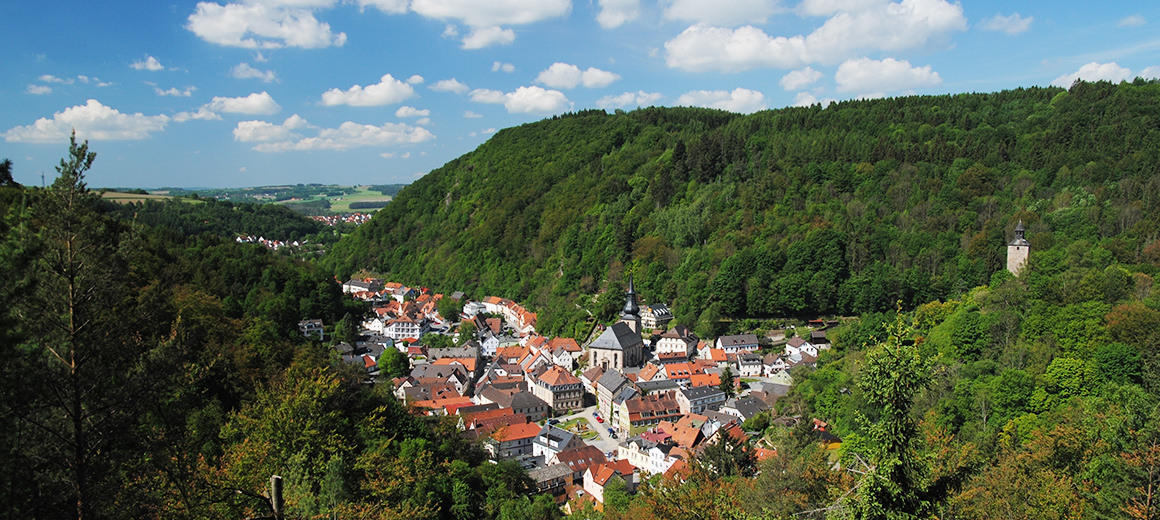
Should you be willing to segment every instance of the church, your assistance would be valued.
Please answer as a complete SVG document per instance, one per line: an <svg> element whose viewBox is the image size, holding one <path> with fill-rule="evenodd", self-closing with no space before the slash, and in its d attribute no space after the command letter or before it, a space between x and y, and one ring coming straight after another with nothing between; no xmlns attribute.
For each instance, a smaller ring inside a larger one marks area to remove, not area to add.
<svg viewBox="0 0 1160 520"><path fill-rule="evenodd" d="M1021 219L1014 230L1015 238L1007 245L1007 269L1013 274L1018 276L1027 262L1030 251L1030 244L1025 238L1025 228Z"/></svg>
<svg viewBox="0 0 1160 520"><path fill-rule="evenodd" d="M622 373L625 368L638 367L643 364L643 351L644 343L641 333L641 316L632 278L630 277L625 306L622 310L618 321L606 329L594 340L589 345L589 366L602 368L606 370L614 369Z"/></svg>

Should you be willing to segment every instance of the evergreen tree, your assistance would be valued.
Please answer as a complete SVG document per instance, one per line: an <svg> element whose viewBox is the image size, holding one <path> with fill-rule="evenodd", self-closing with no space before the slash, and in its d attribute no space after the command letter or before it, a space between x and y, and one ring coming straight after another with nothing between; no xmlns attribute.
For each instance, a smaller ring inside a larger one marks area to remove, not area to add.
<svg viewBox="0 0 1160 520"><path fill-rule="evenodd" d="M719 387L725 394L727 399L736 396L735 382L735 378L730 367L726 366L720 375L720 383Z"/></svg>

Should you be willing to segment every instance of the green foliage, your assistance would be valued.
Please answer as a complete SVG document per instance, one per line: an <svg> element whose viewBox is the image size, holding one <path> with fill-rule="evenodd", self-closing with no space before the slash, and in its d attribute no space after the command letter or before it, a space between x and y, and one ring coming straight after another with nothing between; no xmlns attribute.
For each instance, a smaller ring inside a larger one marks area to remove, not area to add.
<svg viewBox="0 0 1160 520"><path fill-rule="evenodd" d="M730 398L736 395L735 378L730 367L731 366L726 366L720 374L720 379L719 388L725 394L726 398Z"/></svg>

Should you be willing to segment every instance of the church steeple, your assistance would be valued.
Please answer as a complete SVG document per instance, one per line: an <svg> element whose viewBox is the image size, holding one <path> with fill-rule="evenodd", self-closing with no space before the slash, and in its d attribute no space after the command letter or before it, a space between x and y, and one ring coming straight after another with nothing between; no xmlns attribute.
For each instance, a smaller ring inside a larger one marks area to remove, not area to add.
<svg viewBox="0 0 1160 520"><path fill-rule="evenodd" d="M640 310L637 301L637 297L632 276L630 276L628 289L626 293L626 301L620 315L620 321L626 323L632 328L634 332L641 333L641 323Z"/></svg>

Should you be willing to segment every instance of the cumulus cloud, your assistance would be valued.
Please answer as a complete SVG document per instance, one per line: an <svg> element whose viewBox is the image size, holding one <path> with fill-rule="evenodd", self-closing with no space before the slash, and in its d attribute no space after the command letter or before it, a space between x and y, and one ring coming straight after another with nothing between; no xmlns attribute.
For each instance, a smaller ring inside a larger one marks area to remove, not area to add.
<svg viewBox="0 0 1160 520"><path fill-rule="evenodd" d="M45 85L41 85L29 84L26 89L27 93L35 95L43 95L51 93L53 91L52 87Z"/></svg>
<svg viewBox="0 0 1160 520"><path fill-rule="evenodd" d="M1153 79L1160 78L1160 66L1151 66L1142 70L1137 76L1146 79Z"/></svg>
<svg viewBox="0 0 1160 520"><path fill-rule="evenodd" d="M407 78L406 82L411 85L415 85L424 83L425 79L420 75L415 74Z"/></svg>
<svg viewBox="0 0 1160 520"><path fill-rule="evenodd" d="M562 92L555 90L549 90L536 86L521 86L515 92L505 93L500 91L485 89L478 89L470 93L471 100L479 103L502 104L509 113L549 113L562 111L573 105Z"/></svg>
<svg viewBox="0 0 1160 520"><path fill-rule="evenodd" d="M419 109L409 106L401 106L395 113L396 117L404 118L405 117L425 117L430 115L430 110L426 109Z"/></svg>
<svg viewBox="0 0 1160 520"><path fill-rule="evenodd" d="M1119 21L1118 26L1123 27L1140 27L1146 24L1147 22L1145 18L1138 14L1134 14L1124 18Z"/></svg>
<svg viewBox="0 0 1160 520"><path fill-rule="evenodd" d="M154 56L146 56L145 60L138 60L131 63L130 66L136 70L146 70L153 71L164 70L162 64Z"/></svg>
<svg viewBox="0 0 1160 520"><path fill-rule="evenodd" d="M71 84L75 83L73 79L65 79L57 77L53 75L46 75L38 76L38 80L47 83Z"/></svg>
<svg viewBox="0 0 1160 520"><path fill-rule="evenodd" d="M515 32L501 26L527 24L564 16L571 12L571 0L506 0L498 2L483 2L476 0L411 0L410 10L425 17L441 20L457 20L473 29L462 41L462 49L478 49L495 45L509 45L515 38ZM444 37L454 37L458 35L458 30L449 25L444 32Z"/></svg>
<svg viewBox="0 0 1160 520"><path fill-rule="evenodd" d="M816 104L821 104L822 106L826 106L831 102L835 101L833 98L828 98L820 100L814 95L808 92L798 92L795 98L792 106L799 107L807 107Z"/></svg>
<svg viewBox="0 0 1160 520"><path fill-rule="evenodd" d="M221 120L219 113L234 113L252 115L267 115L279 112L281 108L266 91L259 93L254 93L244 97L214 97L211 102L202 106L196 112L181 112L174 115L173 120L177 122L185 122L191 120Z"/></svg>
<svg viewBox="0 0 1160 520"><path fill-rule="evenodd" d="M757 68L798 68L810 63L835 63L865 51L897 51L929 48L947 38L951 32L966 30L966 22L961 5L951 4L944 0L902 0L898 3L869 2L857 9L838 11L816 30L807 36L773 37L752 25L731 29L698 24L688 28L675 38L665 43L667 66L694 72L720 71L734 72ZM834 2L846 8L845 2Z"/></svg>
<svg viewBox="0 0 1160 520"><path fill-rule="evenodd" d="M408 10L409 4L408 0L358 0L358 4L363 8L369 6L374 7L388 14L405 14Z"/></svg>
<svg viewBox="0 0 1160 520"><path fill-rule="evenodd" d="M14 127L2 134L7 142L54 143L66 141L74 128L78 138L97 141L104 140L139 140L148 138L152 133L164 130L170 118L164 115L148 116L139 113L127 114L102 104L94 99L89 99L86 104L74 106L55 113L52 118L40 118L31 125Z"/></svg>
<svg viewBox="0 0 1160 520"><path fill-rule="evenodd" d="M458 20L471 27L480 27L527 24L564 16L571 11L571 0L507 0L500 2L484 2L477 0L411 0L411 11L426 17L444 20Z"/></svg>
<svg viewBox="0 0 1160 520"><path fill-rule="evenodd" d="M298 139L302 136L294 131L298 129L310 127L306 120L296 114L288 118L281 124L274 124L263 121L245 121L239 122L233 132L234 140L241 142L260 142L289 141Z"/></svg>
<svg viewBox="0 0 1160 520"><path fill-rule="evenodd" d="M286 128L286 124L280 125L273 125L269 128L263 127L262 122L253 122L244 129L241 122L235 130L235 139L262 137L266 139L252 147L257 152L276 152L318 150L345 150L362 147L374 147L399 146L422 143L435 139L434 134L424 128L400 123L385 123L380 126L361 124L348 121L343 123L337 128L319 128L314 136L304 136L305 132L296 131L306 126Z"/></svg>
<svg viewBox="0 0 1160 520"><path fill-rule="evenodd" d="M1077 72L1060 76L1051 82L1051 85L1065 88L1069 88L1077 79L1081 79L1085 81L1099 81L1103 80L1115 83L1132 79L1134 77L1129 69L1120 66L1114 62L1106 63L1091 62L1082 66Z"/></svg>
<svg viewBox="0 0 1160 520"><path fill-rule="evenodd" d="M515 41L515 34L513 30L504 28L497 26L489 26L475 29L462 40L462 48L468 50L479 49L497 45L508 45Z"/></svg>
<svg viewBox="0 0 1160 520"><path fill-rule="evenodd" d="M627 92L617 95L606 96L596 101L596 106L603 109L625 108L630 106L641 107L653 106L657 102L665 97L659 93L647 93L643 91L637 92Z"/></svg>
<svg viewBox="0 0 1160 520"><path fill-rule="evenodd" d="M695 106L718 109L742 113L752 113L766 108L764 95L760 92L742 88L737 88L732 91L709 91L701 90L689 92L680 96L675 103L679 106Z"/></svg>
<svg viewBox="0 0 1160 520"><path fill-rule="evenodd" d="M322 104L326 106L346 105L353 106L379 106L398 103L414 95L414 89L411 85L393 78L390 74L382 76L379 83L365 87L355 85L345 91L334 88L322 94Z"/></svg>
<svg viewBox="0 0 1160 520"><path fill-rule="evenodd" d="M507 73L512 73L515 69L514 65L510 63L505 63L498 61L494 61L492 67L493 72L501 71Z"/></svg>
<svg viewBox="0 0 1160 520"><path fill-rule="evenodd" d="M1027 31L1035 17L1022 18L1017 12L1007 16L998 14L981 22L979 26L982 30L996 31L1000 31L1010 35L1015 35Z"/></svg>
<svg viewBox="0 0 1160 520"><path fill-rule="evenodd" d="M941 84L942 80L938 73L933 71L930 66L912 67L908 61L889 58L875 60L863 57L846 61L840 65L835 75L838 91L845 92L872 93L876 94Z"/></svg>
<svg viewBox="0 0 1160 520"><path fill-rule="evenodd" d="M452 77L451 79L441 80L435 83L429 87L431 90L439 92L452 92L458 94L466 93L469 89L467 85Z"/></svg>
<svg viewBox="0 0 1160 520"><path fill-rule="evenodd" d="M207 42L219 45L255 49L264 49L290 47L307 48L321 48L344 45L346 41L345 33L332 34L329 24L319 22L307 7L327 7L333 4L333 0L323 2L299 2L291 5L275 2L234 3L222 5L211 2L199 2L194 13L189 16L186 28Z"/></svg>
<svg viewBox="0 0 1160 520"><path fill-rule="evenodd" d="M558 62L538 74L536 81L550 87L570 89L580 85L590 88L600 88L605 87L621 78L614 73L590 67L586 70L582 71L575 65Z"/></svg>
<svg viewBox="0 0 1160 520"><path fill-rule="evenodd" d="M193 91L197 90L195 86L190 86L183 89L179 89L175 87L164 90L154 85L153 84L153 89L158 96L185 97L191 97Z"/></svg>
<svg viewBox="0 0 1160 520"><path fill-rule="evenodd" d="M771 15L775 14L779 9L778 2L774 0L720 0L712 2L707 2L703 0L666 0L661 3L665 6L663 14L664 18L671 20L680 20L703 24L729 27L749 23L765 23Z"/></svg>
<svg viewBox="0 0 1160 520"><path fill-rule="evenodd" d="M463 117L466 118L480 118L484 117L482 115L469 110L464 112Z"/></svg>
<svg viewBox="0 0 1160 520"><path fill-rule="evenodd" d="M637 19L640 15L640 0L599 0L598 3L600 10L596 17L597 22L604 28L609 29L618 27L623 24Z"/></svg>
<svg viewBox="0 0 1160 520"><path fill-rule="evenodd" d="M266 91L259 93L253 93L245 97L214 97L206 107L215 112L234 113L257 115L255 114L266 115L281 112L281 107Z"/></svg>
<svg viewBox="0 0 1160 520"><path fill-rule="evenodd" d="M779 84L787 91L798 90L812 84L821 78L822 74L810 67L805 67L804 69L796 70L789 72L780 80Z"/></svg>
<svg viewBox="0 0 1160 520"><path fill-rule="evenodd" d="M231 77L239 79L259 79L266 83L270 83L277 80L276 73L272 70L262 71L253 67L247 63L243 62L234 67L231 71Z"/></svg>

